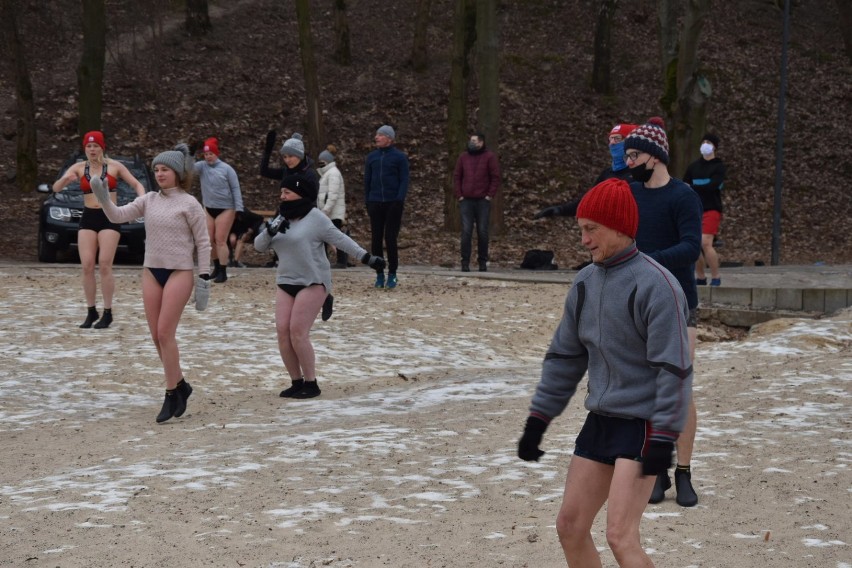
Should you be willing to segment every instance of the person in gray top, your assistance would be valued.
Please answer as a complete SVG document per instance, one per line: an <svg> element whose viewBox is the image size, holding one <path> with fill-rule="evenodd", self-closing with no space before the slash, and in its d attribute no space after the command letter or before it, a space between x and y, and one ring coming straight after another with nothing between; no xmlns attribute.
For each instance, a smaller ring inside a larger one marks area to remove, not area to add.
<svg viewBox="0 0 852 568"><path fill-rule="evenodd" d="M207 225L213 250L214 262L214 269L211 275L213 282L224 283L227 279L227 267L230 254L228 240L236 214L244 210L240 186L237 175L233 167L219 159L218 139L212 137L205 140L203 146L203 161L195 162L195 172L199 176L202 195L202 203L207 214Z"/></svg>
<svg viewBox="0 0 852 568"><path fill-rule="evenodd" d="M334 226L331 220L316 207L318 188L313 178L299 173L286 175L282 178L279 215L266 224L254 241L256 251L265 252L272 247L278 256L276 303L276 328L280 353L292 385L281 392L280 397L303 399L316 397L321 393L316 379L315 354L309 335L314 321L332 291L331 268L324 248L327 243L352 255L375 270L384 270L384 258L371 255L361 246Z"/></svg>
<svg viewBox="0 0 852 568"><path fill-rule="evenodd" d="M639 221L638 207L627 182L610 178L592 188L582 199L576 212L584 246L591 251L593 263L578 273L564 305L564 312L544 360L541 377L530 406L530 412L518 449L519 458L535 462L545 453L538 448L549 423L563 412L584 375L588 372L587 417L575 443L556 526L566 560L570 566L601 566L601 561L590 531L597 513L607 503L607 542L619 566L654 566L641 545L638 527L658 474L671 468L674 444L685 423L693 376L687 332L688 305L681 287L669 271L636 248L635 238Z"/></svg>

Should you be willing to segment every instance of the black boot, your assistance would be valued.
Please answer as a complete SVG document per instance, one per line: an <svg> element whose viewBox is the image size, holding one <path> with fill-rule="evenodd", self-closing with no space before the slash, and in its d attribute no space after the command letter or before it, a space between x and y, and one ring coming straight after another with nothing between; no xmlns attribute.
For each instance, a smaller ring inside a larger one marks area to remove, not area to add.
<svg viewBox="0 0 852 568"><path fill-rule="evenodd" d="M675 471L675 476L676 500L677 504L683 507L694 507L698 502L698 497L691 483L691 471L687 469L682 469L679 465Z"/></svg>
<svg viewBox="0 0 852 568"><path fill-rule="evenodd" d="M226 267L220 265L219 271L215 278L213 278L213 282L218 283L222 283L226 282L228 278L227 276Z"/></svg>
<svg viewBox="0 0 852 568"><path fill-rule="evenodd" d="M98 322L93 325L94 329L103 329L109 327L113 320L112 313L110 308L105 308L102 316Z"/></svg>
<svg viewBox="0 0 852 568"><path fill-rule="evenodd" d="M292 380L291 386L286 389L281 391L279 395L281 397L290 398L303 389L305 381L302 377L298 379Z"/></svg>
<svg viewBox="0 0 852 568"><path fill-rule="evenodd" d="M305 399L317 397L322 393L318 386L318 382L316 380L310 381L305 380L302 390L292 395L292 398L299 399Z"/></svg>
<svg viewBox="0 0 852 568"><path fill-rule="evenodd" d="M321 317L323 321L328 321L333 313L333 306L334 298L332 294L328 294L324 303L322 307Z"/></svg>
<svg viewBox="0 0 852 568"><path fill-rule="evenodd" d="M78 327L82 328L91 328L93 323L99 319L99 315L95 306L88 307L88 312L87 317L83 324Z"/></svg>
<svg viewBox="0 0 852 568"><path fill-rule="evenodd" d="M220 271L221 271L222 267L218 259L214 259L214 267L212 273L210 274L210 278L214 280L218 276Z"/></svg>
<svg viewBox="0 0 852 568"><path fill-rule="evenodd" d="M186 409L189 396L192 394L193 390L190 384L182 378L180 382L177 385L175 390L179 393L180 397L178 401L179 405L174 414L174 417L181 417L184 413Z"/></svg>
<svg viewBox="0 0 852 568"><path fill-rule="evenodd" d="M663 473L658 475L650 498L648 503L655 504L661 502L665 497L665 491L671 487L671 481L667 473Z"/></svg>
<svg viewBox="0 0 852 568"><path fill-rule="evenodd" d="M179 405L179 399L180 395L177 389L168 390L168 388L165 393L165 398L160 412L156 418L156 423L162 423L172 418L178 409ZM185 406L185 400L184 402L184 408Z"/></svg>

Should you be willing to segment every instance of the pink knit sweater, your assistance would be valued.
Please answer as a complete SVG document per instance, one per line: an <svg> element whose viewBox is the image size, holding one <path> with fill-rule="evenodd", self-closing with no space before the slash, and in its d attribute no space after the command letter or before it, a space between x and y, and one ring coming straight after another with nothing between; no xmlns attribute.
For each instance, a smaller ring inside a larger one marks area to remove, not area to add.
<svg viewBox="0 0 852 568"><path fill-rule="evenodd" d="M126 205L118 207L110 201L102 204L106 216L114 223L122 223L144 216L146 233L144 267L182 270L192 270L194 266L193 253L197 250L199 273L209 273L211 247L206 222L206 215L201 205L196 198L178 188L170 188L155 192L149 192Z"/></svg>

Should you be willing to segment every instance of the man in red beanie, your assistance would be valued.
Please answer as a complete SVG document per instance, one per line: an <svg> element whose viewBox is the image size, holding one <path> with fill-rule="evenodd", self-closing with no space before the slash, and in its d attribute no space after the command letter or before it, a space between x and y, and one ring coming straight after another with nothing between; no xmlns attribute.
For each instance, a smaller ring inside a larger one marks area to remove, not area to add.
<svg viewBox="0 0 852 568"><path fill-rule="evenodd" d="M640 541L639 524L657 478L671 467L675 442L686 421L686 407L691 397L692 371L686 322L688 312L685 294L667 269L638 250L634 240L639 224L639 210L628 183L610 178L592 188L582 199L576 212L584 246L589 250L595 263L578 272L565 303L563 316L548 349L518 451L520 459L536 462L545 453L538 448L549 423L563 412L584 375L588 372L588 392L583 403L589 414L576 440L556 525L563 552L570 566L601 566L601 561L590 531L597 513L607 504L607 541L619 566L653 566Z"/></svg>

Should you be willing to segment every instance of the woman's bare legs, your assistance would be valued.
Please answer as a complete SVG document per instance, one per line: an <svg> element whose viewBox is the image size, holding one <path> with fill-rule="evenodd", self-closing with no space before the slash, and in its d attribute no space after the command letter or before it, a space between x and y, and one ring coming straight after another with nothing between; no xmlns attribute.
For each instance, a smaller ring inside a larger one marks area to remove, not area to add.
<svg viewBox="0 0 852 568"><path fill-rule="evenodd" d="M115 281L113 271L113 264L116 251L120 238L120 232L108 229L97 232L98 258L98 264L102 293L104 304L104 308L111 309L114 296L115 286Z"/></svg>
<svg viewBox="0 0 852 568"><path fill-rule="evenodd" d="M308 381L316 380L315 355L310 339L310 331L327 295L324 285L317 284L301 290L295 298L280 289L276 289L276 329L280 354L291 379L295 380L303 377Z"/></svg>
<svg viewBox="0 0 852 568"><path fill-rule="evenodd" d="M83 229L78 231L78 251L80 258L82 273L82 283L86 304L90 307L96 305L96 286L95 267L98 248L98 233L88 229Z"/></svg>
<svg viewBox="0 0 852 568"><path fill-rule="evenodd" d="M184 308L190 297L194 283L192 270L176 270L170 275L165 287L161 287L149 270L145 269L143 273L143 302L150 333L163 365L167 390L174 389L183 376L180 364L179 350L176 340L176 331Z"/></svg>

